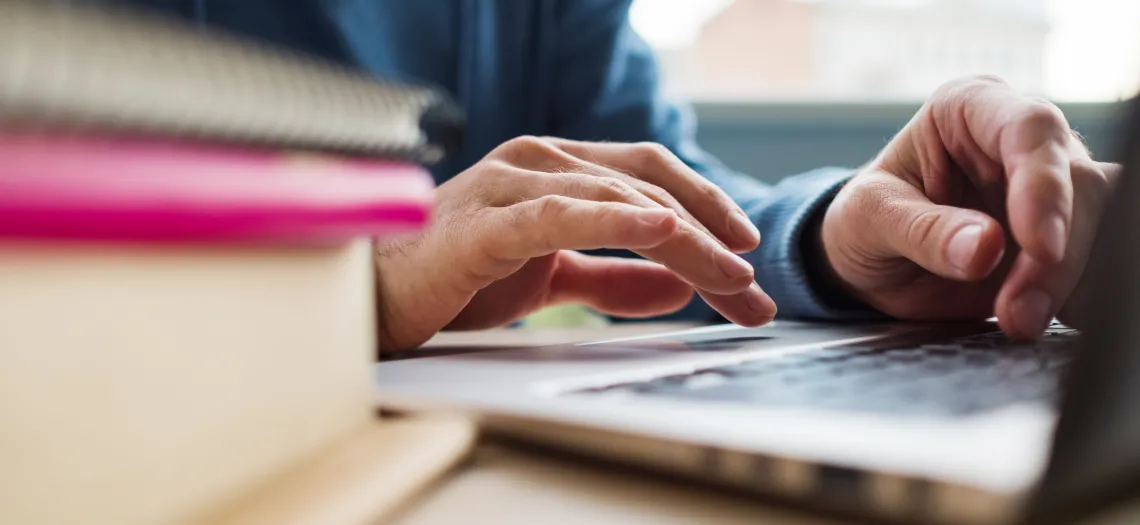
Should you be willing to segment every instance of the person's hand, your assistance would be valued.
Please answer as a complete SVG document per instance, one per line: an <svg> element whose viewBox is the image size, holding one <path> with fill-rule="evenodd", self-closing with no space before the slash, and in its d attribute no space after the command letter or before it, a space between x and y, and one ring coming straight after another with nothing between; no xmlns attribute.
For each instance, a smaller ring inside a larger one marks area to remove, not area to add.
<svg viewBox="0 0 1140 525"><path fill-rule="evenodd" d="M855 297L887 315L908 320L982 319L997 315L1001 328L1014 338L1029 339L1039 337L1055 315L1068 324L1081 326L1087 292L1078 286L1120 166L1093 161L1059 110L1047 101L1019 95L999 79L980 77L953 81L940 88L909 123L872 162L849 181L826 211L819 236L832 274Z"/></svg>
<svg viewBox="0 0 1140 525"><path fill-rule="evenodd" d="M735 254L755 249L760 239L757 229L727 195L684 164L663 147L651 144L585 143L559 139L524 137L506 142L474 166L436 189L436 218L426 232L414 238L377 244L377 262L381 350L396 350L417 347L441 329L478 329L505 325L547 305L573 301L583 303L608 314L632 317L654 316L675 311L691 300L694 288L727 319L746 326L764 325L776 315L775 303L755 284L752 266ZM586 256L575 251L601 248L630 249L649 260Z"/></svg>

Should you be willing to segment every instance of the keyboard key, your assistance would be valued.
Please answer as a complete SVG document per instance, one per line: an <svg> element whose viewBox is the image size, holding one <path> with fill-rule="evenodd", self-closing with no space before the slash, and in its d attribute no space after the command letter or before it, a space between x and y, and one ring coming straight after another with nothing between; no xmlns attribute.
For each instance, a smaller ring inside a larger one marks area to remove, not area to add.
<svg viewBox="0 0 1140 525"><path fill-rule="evenodd" d="M880 348L864 346L825 348L790 355L761 359L638 383L583 390L581 394L600 395L635 394L731 403L810 406L832 410L865 411L935 417L961 416L980 412L1017 402L1050 402L1056 399L1059 374L1071 357L1067 344L1079 335L1071 331L1052 331L1037 344L1029 344L1012 341L999 332L964 337L956 340L897 348Z"/></svg>

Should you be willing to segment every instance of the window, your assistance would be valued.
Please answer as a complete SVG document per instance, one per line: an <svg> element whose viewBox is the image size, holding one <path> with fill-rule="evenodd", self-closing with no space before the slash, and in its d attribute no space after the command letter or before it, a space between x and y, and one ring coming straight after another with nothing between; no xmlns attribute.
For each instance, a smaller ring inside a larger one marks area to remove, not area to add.
<svg viewBox="0 0 1140 525"><path fill-rule="evenodd" d="M669 89L697 100L844 101L919 101L945 80L968 74L991 73L1003 77L1019 90L1061 101L1111 101L1129 97L1140 91L1140 2L1129 0L636 0L631 15L632 24L657 52Z"/></svg>

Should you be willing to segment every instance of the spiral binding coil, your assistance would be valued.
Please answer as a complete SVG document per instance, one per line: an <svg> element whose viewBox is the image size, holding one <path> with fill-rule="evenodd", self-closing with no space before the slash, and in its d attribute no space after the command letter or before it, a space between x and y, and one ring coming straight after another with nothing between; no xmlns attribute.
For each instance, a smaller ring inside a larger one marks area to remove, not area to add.
<svg viewBox="0 0 1140 525"><path fill-rule="evenodd" d="M174 135L262 144L275 147L316 149L429 163L437 162L456 145L457 129L463 125L461 113L445 95L424 87L386 82L335 64L213 30L193 27L162 16L106 6L71 5L31 0L0 0L0 121Z"/></svg>

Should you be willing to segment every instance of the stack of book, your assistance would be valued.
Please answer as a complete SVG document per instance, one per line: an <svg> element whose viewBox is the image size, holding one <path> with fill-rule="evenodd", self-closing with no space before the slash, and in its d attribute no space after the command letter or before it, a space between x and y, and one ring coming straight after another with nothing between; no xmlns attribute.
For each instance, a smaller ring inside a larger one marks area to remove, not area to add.
<svg viewBox="0 0 1140 525"><path fill-rule="evenodd" d="M430 218L432 179L419 165L440 160L462 137L462 118L443 94L421 87L383 82L319 60L153 15L100 7L64 7L52 2L0 0L0 523L115 525L233 521L236 506L374 421L371 379L376 319L372 239L418 231ZM436 445L439 458L463 445L453 440ZM372 519L364 510L353 519Z"/></svg>

